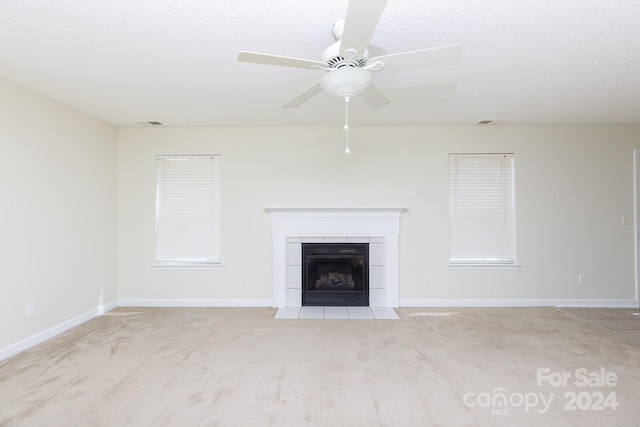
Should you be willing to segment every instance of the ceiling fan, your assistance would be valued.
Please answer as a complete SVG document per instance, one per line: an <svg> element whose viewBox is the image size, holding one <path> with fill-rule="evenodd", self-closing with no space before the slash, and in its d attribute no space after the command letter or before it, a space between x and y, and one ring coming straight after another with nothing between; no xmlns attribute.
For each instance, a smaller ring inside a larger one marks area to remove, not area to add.
<svg viewBox="0 0 640 427"><path fill-rule="evenodd" d="M386 106L391 102L386 96L373 82L372 72L390 72L402 70L452 65L457 64L461 46L454 45L380 56L371 57L367 48L371 37L386 5L387 0L349 0L346 19L334 22L331 33L336 41L323 52L322 61L303 59L244 51L239 52L238 61L308 69L318 69L326 71L318 83L283 106L287 108L298 107L324 91L343 99L347 106L350 99L355 96L359 96L373 110Z"/></svg>

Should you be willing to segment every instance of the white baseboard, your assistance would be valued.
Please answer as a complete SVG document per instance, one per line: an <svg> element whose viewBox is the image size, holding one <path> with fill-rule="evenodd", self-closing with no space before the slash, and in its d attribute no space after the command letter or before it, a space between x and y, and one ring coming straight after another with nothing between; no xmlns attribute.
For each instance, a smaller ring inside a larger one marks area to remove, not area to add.
<svg viewBox="0 0 640 427"><path fill-rule="evenodd" d="M403 299L399 301L399 307L543 307L541 306L560 307L627 308L639 308L639 301L636 299Z"/></svg>
<svg viewBox="0 0 640 427"><path fill-rule="evenodd" d="M75 317L15 343L4 348L0 349L0 361L4 360L21 352L46 341L56 336L97 316L105 313L117 307L118 303L115 301L106 304Z"/></svg>
<svg viewBox="0 0 640 427"><path fill-rule="evenodd" d="M272 299L120 299L117 306L126 307L272 307L273 302Z"/></svg>
<svg viewBox="0 0 640 427"><path fill-rule="evenodd" d="M560 307L592 307L596 308L600 307L607 308L639 308L639 299L579 299L577 300L558 300L555 306Z"/></svg>

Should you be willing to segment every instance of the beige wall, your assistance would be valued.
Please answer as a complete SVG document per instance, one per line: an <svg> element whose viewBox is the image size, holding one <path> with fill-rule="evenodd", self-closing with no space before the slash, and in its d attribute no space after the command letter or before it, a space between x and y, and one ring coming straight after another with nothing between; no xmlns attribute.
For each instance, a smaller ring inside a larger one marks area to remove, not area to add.
<svg viewBox="0 0 640 427"><path fill-rule="evenodd" d="M399 285L401 304L423 303L427 300L492 299L502 300L525 299L635 299L633 227L621 225L621 216L633 216L633 150L640 147L640 126L567 126L484 126L366 127L351 126L351 156L344 155L344 136L340 127L119 128L118 168L119 244L118 297L122 300L228 299L233 300L270 299L272 290L270 221L265 206L407 206L401 220ZM523 266L516 270L452 270L447 268L448 254L447 208L447 154L451 152L514 152L516 160L517 230L518 262ZM154 258L155 156L159 154L222 154L222 253L224 268L219 271L160 271L150 268ZM586 274L587 285L578 286L578 274ZM431 286L424 285L424 275L431 275ZM249 284L242 285L242 275L249 276Z"/></svg>
<svg viewBox="0 0 640 427"><path fill-rule="evenodd" d="M96 309L101 305L116 301L116 159L116 128L4 81L0 80L0 199L0 349L33 336ZM26 319L26 305L36 301L36 315Z"/></svg>

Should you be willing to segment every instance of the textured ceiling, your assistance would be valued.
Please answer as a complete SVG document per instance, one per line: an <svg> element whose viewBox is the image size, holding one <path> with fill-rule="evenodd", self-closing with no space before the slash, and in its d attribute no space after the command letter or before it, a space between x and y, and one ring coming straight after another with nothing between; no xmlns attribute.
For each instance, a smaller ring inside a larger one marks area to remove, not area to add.
<svg viewBox="0 0 640 427"><path fill-rule="evenodd" d="M1 0L0 5L0 77L115 125L135 126L142 121L158 121L170 126L199 125L315 125L340 124L344 116L342 101L323 93L297 109L285 109L281 106L318 82L324 72L237 62L238 51L243 50L318 60L333 41L330 31L332 23L346 16L348 0L274 0L268 1L204 0ZM353 101L350 115L352 124L473 124L483 120L514 124L581 123L640 123L640 0L500 0L488 1L450 0L389 0L371 40L370 52L379 55L454 44L462 44L459 66L374 75L375 82L393 103L374 112L358 99Z"/></svg>

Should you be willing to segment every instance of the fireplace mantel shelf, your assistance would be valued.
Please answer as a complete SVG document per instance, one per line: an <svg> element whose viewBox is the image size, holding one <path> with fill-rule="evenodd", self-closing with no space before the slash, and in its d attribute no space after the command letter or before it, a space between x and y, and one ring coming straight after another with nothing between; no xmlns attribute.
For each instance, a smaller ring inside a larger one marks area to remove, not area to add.
<svg viewBox="0 0 640 427"><path fill-rule="evenodd" d="M270 213L339 213L400 213L408 209L406 207L394 206L376 206L374 207L358 206L279 206L274 207L267 207L264 209Z"/></svg>

